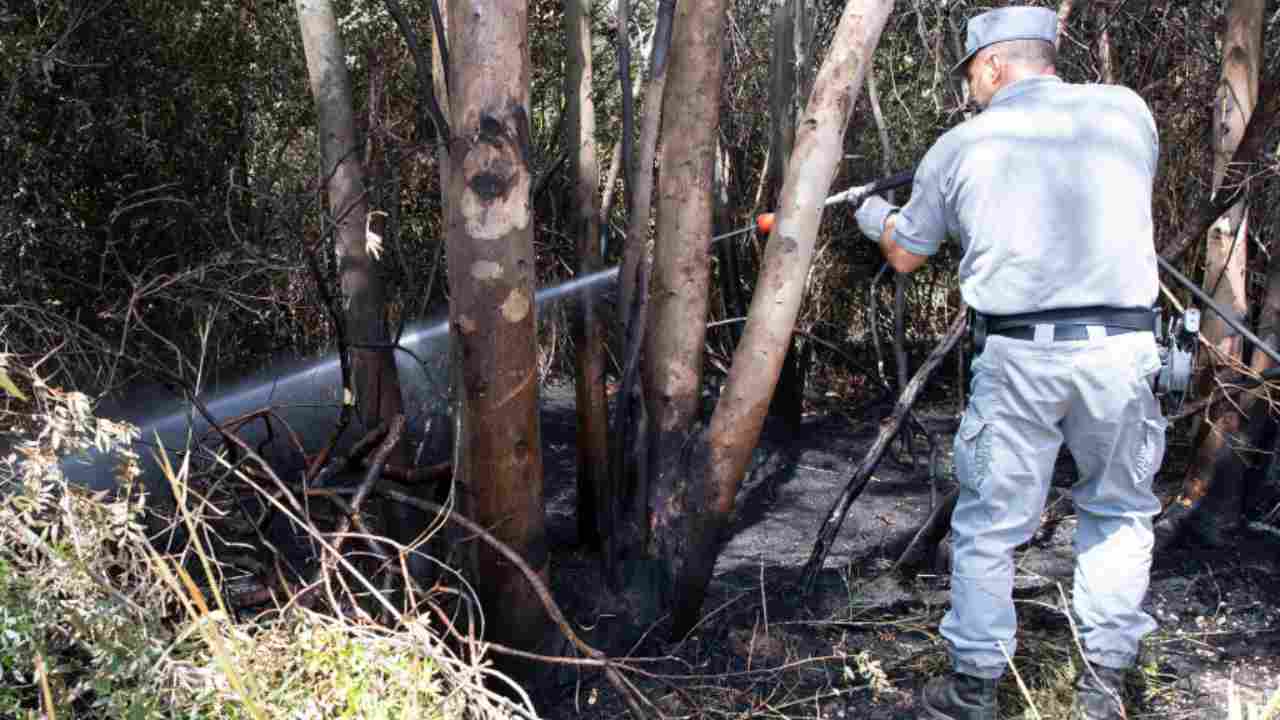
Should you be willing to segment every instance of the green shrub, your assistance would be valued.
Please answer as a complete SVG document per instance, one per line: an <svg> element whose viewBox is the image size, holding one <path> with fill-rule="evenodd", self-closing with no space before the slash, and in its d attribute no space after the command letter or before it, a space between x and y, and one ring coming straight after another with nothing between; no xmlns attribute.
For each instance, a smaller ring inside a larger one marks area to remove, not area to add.
<svg viewBox="0 0 1280 720"><path fill-rule="evenodd" d="M421 718L425 719L533 717L529 704L517 705L486 688L483 679L496 676L478 647L462 658L444 647L422 618L403 618L401 631L321 615L298 607L265 613L251 622L237 622L191 578L219 568L206 547L194 543L171 555L161 554L148 540L144 524L148 499L139 486L137 460L129 448L137 430L96 418L86 397L44 386L37 377L10 367L7 376L24 389L0 399L0 421L14 450L0 460L0 717L18 717L42 708L50 696L58 718ZM98 494L69 483L60 471L63 457L92 450L118 465L119 492ZM187 507L184 519L198 526L210 519ZM195 493L176 493L194 504Z"/></svg>

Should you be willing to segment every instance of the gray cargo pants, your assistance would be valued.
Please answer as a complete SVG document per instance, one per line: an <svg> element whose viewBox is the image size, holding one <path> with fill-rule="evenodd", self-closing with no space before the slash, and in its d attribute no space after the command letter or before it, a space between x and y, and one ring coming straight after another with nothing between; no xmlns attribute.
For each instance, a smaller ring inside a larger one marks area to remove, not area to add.
<svg viewBox="0 0 1280 720"><path fill-rule="evenodd" d="M1073 602L1086 655L1091 662L1118 669L1133 664L1142 638L1157 626L1140 607L1148 587L1153 543L1152 518L1161 509L1150 483L1164 456L1166 425L1149 379L1160 367L1153 335L1149 331L1107 336L1103 328L1089 327L1090 340L1053 342L1051 325L1036 329L1036 340L1017 340L993 335L973 365L970 402L955 439L955 466L961 489L952 522L953 541L952 606L940 625L957 671L979 677L998 678L1007 666L1001 643L1011 656L1015 651L1016 616L1012 598L1014 548L1029 540L1039 525L1060 444L1065 441L1079 469L1079 480L1071 490L1078 520Z"/></svg>

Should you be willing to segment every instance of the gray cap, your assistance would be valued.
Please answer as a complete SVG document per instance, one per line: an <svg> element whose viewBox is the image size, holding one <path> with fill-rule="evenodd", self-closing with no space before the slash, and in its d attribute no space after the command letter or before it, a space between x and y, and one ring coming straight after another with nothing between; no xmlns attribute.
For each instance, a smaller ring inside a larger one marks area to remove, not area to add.
<svg viewBox="0 0 1280 720"><path fill-rule="evenodd" d="M968 62L982 49L995 43L1013 40L1042 40L1052 43L1056 41L1058 20L1056 12L1046 8L1015 6L988 11L970 19L967 24L966 54L950 72L954 75L962 75Z"/></svg>

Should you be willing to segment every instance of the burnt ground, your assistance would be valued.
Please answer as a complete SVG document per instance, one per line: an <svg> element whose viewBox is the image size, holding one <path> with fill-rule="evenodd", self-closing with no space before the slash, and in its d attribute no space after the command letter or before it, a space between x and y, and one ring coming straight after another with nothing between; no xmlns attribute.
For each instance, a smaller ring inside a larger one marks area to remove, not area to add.
<svg viewBox="0 0 1280 720"><path fill-rule="evenodd" d="M682 642L669 642L661 625L646 634L632 655L667 657L666 662L642 667L670 678L633 677L646 696L666 717L912 718L917 692L927 678L946 669L945 650L936 628L947 604L947 546L910 578L881 575L928 512L930 501L926 440L915 435L916 466L897 442L885 456L864 493L853 505L812 596L801 599L795 585L822 521L875 436L887 405L807 415L797 433L768 425L740 493L731 537L720 555L700 626ZM1129 674L1130 717L1229 718L1231 703L1263 705L1280 687L1280 531L1255 524L1218 549L1181 544L1157 556L1146 606L1161 626L1148 640L1141 667ZM1013 663L1028 691L1023 694L1011 672L1001 687L1002 717L1031 717L1027 696L1043 718L1067 717L1073 676L1080 664L1069 617L1060 610L1071 586L1073 515L1068 491L1075 471L1064 455L1039 534L1018 554L1017 599L1021 628ZM602 584L595 556L575 549L573 393L568 386L549 386L544 393L543 430L554 594L584 632L620 618L604 616L597 602ZM598 672L567 672L542 703L550 718L627 718L626 707ZM916 410L941 443L940 475L950 477L950 439L958 423L955 402ZM1177 484L1180 451L1177 428L1158 485L1166 491Z"/></svg>

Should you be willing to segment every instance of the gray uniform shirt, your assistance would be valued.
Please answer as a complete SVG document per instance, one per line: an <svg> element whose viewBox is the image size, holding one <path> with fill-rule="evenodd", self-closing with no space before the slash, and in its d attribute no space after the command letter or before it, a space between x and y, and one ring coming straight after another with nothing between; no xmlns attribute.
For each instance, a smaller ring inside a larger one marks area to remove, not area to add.
<svg viewBox="0 0 1280 720"><path fill-rule="evenodd" d="M1158 287L1152 220L1152 188L1158 160L1157 128L1146 104L1135 92L1120 86L1067 84L1052 75L1023 79L1000 90L983 112L944 134L924 157L916 172L912 195L895 220L894 239L901 247L917 255L933 255L948 234L959 241L964 251L959 270L962 297L969 306L985 314L1009 314L1083 306L1146 307L1155 303Z"/></svg>

